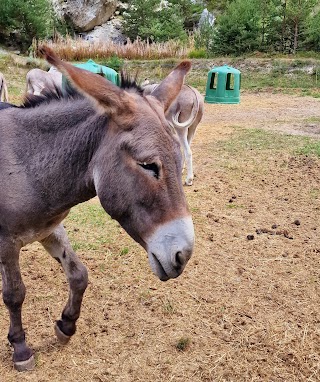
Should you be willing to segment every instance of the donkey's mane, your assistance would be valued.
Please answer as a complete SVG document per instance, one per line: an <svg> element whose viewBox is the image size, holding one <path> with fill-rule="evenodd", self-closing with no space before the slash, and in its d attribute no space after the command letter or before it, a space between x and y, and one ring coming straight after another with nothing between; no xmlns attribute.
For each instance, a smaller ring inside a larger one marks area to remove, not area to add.
<svg viewBox="0 0 320 382"><path fill-rule="evenodd" d="M64 100L71 100L82 99L85 97L74 88L67 83L64 90L57 87L54 88L54 90L50 89L45 89L41 95L26 94L22 104L19 108L34 108L42 104L48 104L53 101ZM131 77L128 73L121 71L120 75L121 81L120 88L127 90L132 90L136 92L141 95L143 94L143 89L138 85L136 77Z"/></svg>
<svg viewBox="0 0 320 382"><path fill-rule="evenodd" d="M65 89L63 90L57 87L54 88L54 90L50 89L45 89L41 95L26 94L23 102L20 108L33 108L38 106L42 104L48 104L53 101L61 100L76 99L80 99L84 97L72 87L67 85Z"/></svg>
<svg viewBox="0 0 320 382"><path fill-rule="evenodd" d="M136 74L133 78L130 74L123 71L121 71L120 74L121 86L119 86L123 89L128 90L135 90L138 94L142 95L143 94L143 90L141 86L137 84L137 76Z"/></svg>

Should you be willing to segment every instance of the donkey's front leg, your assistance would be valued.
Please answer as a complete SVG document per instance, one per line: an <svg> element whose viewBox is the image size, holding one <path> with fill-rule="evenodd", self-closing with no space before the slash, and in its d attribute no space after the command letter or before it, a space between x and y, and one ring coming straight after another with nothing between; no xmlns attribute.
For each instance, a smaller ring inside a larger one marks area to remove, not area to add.
<svg viewBox="0 0 320 382"><path fill-rule="evenodd" d="M10 326L8 336L10 342L14 349L13 358L14 366L19 371L33 370L35 364L33 352L26 344L25 339L25 333L22 326L22 319L21 315L23 302L25 297L25 286L22 280L19 265L19 248L12 243L5 242L0 239L0 266L2 278L3 300L9 311L10 319Z"/></svg>
<svg viewBox="0 0 320 382"><path fill-rule="evenodd" d="M84 293L88 284L88 275L86 267L81 263L71 246L64 228L61 223L49 236L41 241L41 243L44 247L62 266L67 278L70 288L68 301L62 313L61 320L57 321L55 328L55 332L60 342L66 344L69 340L76 330L76 322L80 315L81 305Z"/></svg>

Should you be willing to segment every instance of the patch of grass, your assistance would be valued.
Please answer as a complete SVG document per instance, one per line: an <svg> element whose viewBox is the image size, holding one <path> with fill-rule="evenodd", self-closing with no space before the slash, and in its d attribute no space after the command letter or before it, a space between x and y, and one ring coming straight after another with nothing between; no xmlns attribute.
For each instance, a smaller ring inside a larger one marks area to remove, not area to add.
<svg viewBox="0 0 320 382"><path fill-rule="evenodd" d="M316 188L312 188L314 189L311 189L310 194L311 198L315 200L320 198L320 189Z"/></svg>
<svg viewBox="0 0 320 382"><path fill-rule="evenodd" d="M243 205L239 205L234 203L228 203L227 205L226 203L226 207L230 209L244 208L244 207Z"/></svg>
<svg viewBox="0 0 320 382"><path fill-rule="evenodd" d="M163 310L165 314L170 315L174 314L176 311L176 310L173 303L170 300L166 299L163 303Z"/></svg>
<svg viewBox="0 0 320 382"><path fill-rule="evenodd" d="M314 155L320 158L320 141L311 141L309 142L308 142L303 146L297 149L297 153L303 155L308 155L306 156Z"/></svg>
<svg viewBox="0 0 320 382"><path fill-rule="evenodd" d="M191 340L187 337L182 337L180 338L179 338L175 345L178 351L183 351L187 350L190 345Z"/></svg>
<svg viewBox="0 0 320 382"><path fill-rule="evenodd" d="M122 248L120 252L120 256L123 256L129 253L129 248L127 247L123 247L125 248Z"/></svg>
<svg viewBox="0 0 320 382"><path fill-rule="evenodd" d="M84 224L85 223L94 226L101 226L105 225L108 218L108 216L100 204L92 204L86 203L81 206L81 208L73 209L70 212L68 216L68 220L74 223Z"/></svg>
<svg viewBox="0 0 320 382"><path fill-rule="evenodd" d="M284 64L278 65L276 63L269 73L262 70L252 71L249 73L243 73L241 79L241 88L249 90L259 90L269 88L277 92L285 91L290 94L310 95L316 97L320 97L319 80L318 75L311 74L299 69L298 65L294 68L282 65Z"/></svg>
<svg viewBox="0 0 320 382"><path fill-rule="evenodd" d="M281 134L275 132L271 132L260 129L243 129L238 127L234 127L236 133L233 138L226 142L219 143L229 152L234 152L238 153L242 151L245 152L249 150L260 151L265 151L272 150L276 152L284 150L294 153L305 154L311 154L319 155L320 142L314 139L306 137Z"/></svg>

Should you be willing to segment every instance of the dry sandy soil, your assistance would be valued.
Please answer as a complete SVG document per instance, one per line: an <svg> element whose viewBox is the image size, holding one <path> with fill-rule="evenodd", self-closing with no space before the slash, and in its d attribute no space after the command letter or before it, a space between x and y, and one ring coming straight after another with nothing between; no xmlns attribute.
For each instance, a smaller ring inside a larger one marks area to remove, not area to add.
<svg viewBox="0 0 320 382"><path fill-rule="evenodd" d="M36 370L26 373L16 373L11 364L12 352L6 338L8 326L7 312L2 302L0 308L0 381L8 382L19 381L111 381L175 382L262 381L320 381L320 308L319 304L320 234L320 157L297 154L297 149L320 138L320 100L268 93L243 93L240 105L206 105L205 115L193 142L195 181L192 187L185 188L194 220L196 235L195 253L182 276L163 284L151 273L145 253L124 232L120 227L101 212L97 199L76 208L65 223L81 259L88 266L90 280L76 334L65 348L58 344L53 333L53 323L60 315L67 293L64 276L57 264L35 243L22 252L21 265L27 292L23 313L28 342L36 352Z"/></svg>

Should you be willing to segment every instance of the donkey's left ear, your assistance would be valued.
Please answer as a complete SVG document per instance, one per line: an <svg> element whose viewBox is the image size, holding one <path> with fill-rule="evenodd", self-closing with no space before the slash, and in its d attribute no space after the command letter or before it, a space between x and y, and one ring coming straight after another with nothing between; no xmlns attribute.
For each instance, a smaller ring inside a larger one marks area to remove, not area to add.
<svg viewBox="0 0 320 382"><path fill-rule="evenodd" d="M130 116L137 106L132 95L117 86L101 76L82 69L78 68L67 62L62 61L48 46L43 46L38 50L46 59L51 64L61 71L80 92L93 100L97 104L101 110L111 117L122 116L122 121L124 121L123 117L126 115Z"/></svg>
<svg viewBox="0 0 320 382"><path fill-rule="evenodd" d="M190 71L191 67L191 61L185 60L180 63L156 88L151 94L161 102L163 106L165 112L178 95L184 82L186 74Z"/></svg>

